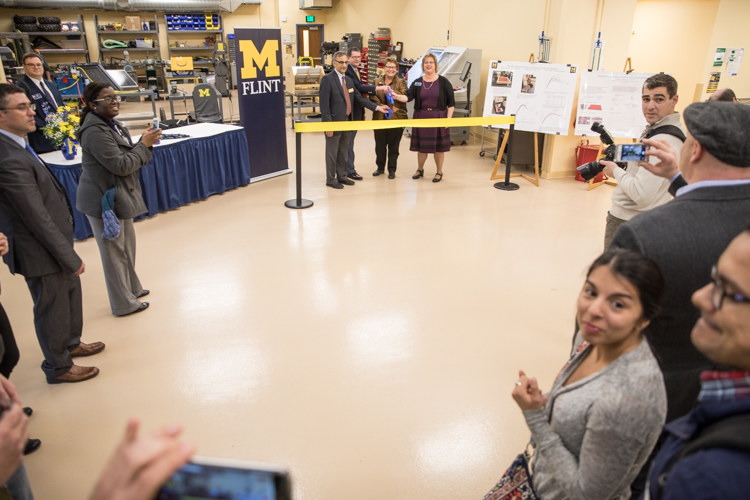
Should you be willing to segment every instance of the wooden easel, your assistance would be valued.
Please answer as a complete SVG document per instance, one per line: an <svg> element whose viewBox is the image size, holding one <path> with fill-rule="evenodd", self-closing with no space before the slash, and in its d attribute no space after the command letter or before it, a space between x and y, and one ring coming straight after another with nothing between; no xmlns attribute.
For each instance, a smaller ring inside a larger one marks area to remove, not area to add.
<svg viewBox="0 0 750 500"><path fill-rule="evenodd" d="M510 174L510 177L522 177L539 188L539 170L538 147L538 133L534 132L534 154L535 160L534 167L535 179L525 174ZM491 176L491 180L501 179L505 177L505 174L497 175L502 158L502 156L506 149L509 133L505 133L500 147L497 154L497 158Z"/></svg>
<svg viewBox="0 0 750 500"><path fill-rule="evenodd" d="M626 62L623 71L624 72L627 74L629 74L634 71L632 67L631 59L629 56L626 60Z"/></svg>
<svg viewBox="0 0 750 500"><path fill-rule="evenodd" d="M534 53L531 53L529 59L528 63L529 62L537 62L535 61L535 57Z"/></svg>
<svg viewBox="0 0 750 500"><path fill-rule="evenodd" d="M617 186L617 183L607 179L605 174L605 179L599 182L594 182L595 178L590 180L588 183L587 191L594 189L604 184L612 186ZM601 155L601 153L604 148L604 144L600 144L599 151L597 158Z"/></svg>

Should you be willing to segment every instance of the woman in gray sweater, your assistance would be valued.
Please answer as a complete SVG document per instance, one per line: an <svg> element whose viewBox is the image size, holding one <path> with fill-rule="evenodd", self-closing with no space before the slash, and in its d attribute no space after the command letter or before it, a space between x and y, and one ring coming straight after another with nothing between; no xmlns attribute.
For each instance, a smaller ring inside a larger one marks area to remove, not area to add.
<svg viewBox="0 0 750 500"><path fill-rule="evenodd" d="M529 378L521 371L512 396L521 409L530 430L535 453L532 469L532 483L540 500L595 500L626 499L630 497L630 484L648 458L666 418L666 391L659 367L642 332L657 313L664 294L664 282L657 264L641 254L621 249L609 249L590 266L577 306L577 322L583 341L557 377L549 394L543 397L535 378Z"/></svg>
<svg viewBox="0 0 750 500"><path fill-rule="evenodd" d="M93 82L84 89L83 98L86 104L81 117L81 127L77 133L82 149L82 171L77 192L76 208L88 217L100 251L112 313L118 317L145 310L150 304L137 300L150 292L143 289L135 271L135 234L132 219L147 212L137 172L151 160L153 143L159 142L161 131L150 126L143 134L139 142L133 143L127 129L115 118L119 113L120 99L109 84ZM102 198L111 188L115 188L113 211L121 226L119 234L113 241L103 237L104 228Z"/></svg>

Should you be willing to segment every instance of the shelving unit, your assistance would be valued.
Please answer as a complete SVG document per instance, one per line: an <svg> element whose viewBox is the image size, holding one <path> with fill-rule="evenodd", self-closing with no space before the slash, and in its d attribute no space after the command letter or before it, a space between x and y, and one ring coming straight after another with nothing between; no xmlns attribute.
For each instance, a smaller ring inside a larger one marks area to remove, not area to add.
<svg viewBox="0 0 750 500"><path fill-rule="evenodd" d="M55 38L77 36L82 43L82 48L39 49L39 52L47 58L49 56L78 54L84 54L86 62L90 62L90 59L85 30L85 26L81 15L77 15L77 21L80 31L65 31L53 32L47 31L41 32L23 32L27 35L32 43L37 36L42 36L47 38L56 43L58 42L52 38ZM12 31L16 30L15 22L12 21ZM65 63L73 62L68 59Z"/></svg>
<svg viewBox="0 0 750 500"><path fill-rule="evenodd" d="M123 59L122 55L124 51L128 51L129 54L138 53L138 57L132 57L132 59L144 59L148 58L153 59L158 63L155 67L161 74L160 80L161 84L160 92L168 92L168 85L166 77L166 72L162 64L162 54L159 42L159 23L156 15L153 16L153 22L156 29L152 30L103 30L99 29L100 23L97 15L94 15L94 22L97 29L96 34L98 50L98 61L108 69L122 69L116 64L111 63L111 57L117 54L118 58ZM137 38L147 38L146 37L154 39L156 45L152 47L103 48L103 40L112 39L116 39L126 43ZM146 76L145 75L137 75L137 79L146 81ZM110 58L110 62L105 62L105 57ZM136 63L130 63L135 67Z"/></svg>
<svg viewBox="0 0 750 500"><path fill-rule="evenodd" d="M215 49L215 45L205 46L194 45L183 47L175 47L171 44L180 42L189 43L195 43L201 38L206 38L207 35L215 35L215 42L224 42L224 25L223 16L211 12L212 17L218 20L218 29L175 29L176 24L168 19L167 16L178 16L186 14L174 13L167 13L165 17L168 49L170 60L173 53L177 56L185 57L187 52L196 52L194 56L202 56L209 59ZM197 61L193 60L193 66L213 66L212 61ZM183 79L178 77L172 79Z"/></svg>

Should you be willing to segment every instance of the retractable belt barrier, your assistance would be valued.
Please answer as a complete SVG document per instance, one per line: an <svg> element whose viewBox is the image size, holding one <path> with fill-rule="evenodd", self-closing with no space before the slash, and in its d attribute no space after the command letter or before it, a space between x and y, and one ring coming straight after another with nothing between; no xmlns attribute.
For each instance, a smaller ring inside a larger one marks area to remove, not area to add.
<svg viewBox="0 0 750 500"><path fill-rule="evenodd" d="M296 199L289 200L284 203L288 208L299 209L310 208L314 203L310 200L302 199L301 194L301 136L305 133L392 129L406 127L416 128L459 127L501 125L509 124L509 145L507 153L505 182L496 183L506 187L505 190L518 189L517 185L509 183L511 164L511 147L515 121L515 115L504 117L482 117L388 120L352 121L304 122L295 121L296 145ZM506 189L511 186L515 186L515 188ZM500 189L504 189L495 185Z"/></svg>

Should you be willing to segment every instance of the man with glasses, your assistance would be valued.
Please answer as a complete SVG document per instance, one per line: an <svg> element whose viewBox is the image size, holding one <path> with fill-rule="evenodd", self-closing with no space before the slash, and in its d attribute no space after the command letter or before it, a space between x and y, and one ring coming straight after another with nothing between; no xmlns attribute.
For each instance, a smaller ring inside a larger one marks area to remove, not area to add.
<svg viewBox="0 0 750 500"><path fill-rule="evenodd" d="M687 133L677 161L676 153L666 141L659 139L646 140L651 146L647 154L660 159L651 172L663 172L666 178L676 165L688 185L677 191L675 199L661 206L640 214L620 227L614 237L612 245L639 251L657 262L665 278L666 294L662 312L646 327L645 334L663 371L668 400L667 423L686 414L696 405L700 387L700 372L714 367L713 363L690 342L690 333L700 315L691 303L691 295L708 281L711 269L730 242L743 230L750 214L750 107L729 102L709 101L690 105L683 113Z"/></svg>
<svg viewBox="0 0 750 500"><path fill-rule="evenodd" d="M72 208L65 189L46 165L24 141L24 135L36 130L33 107L21 87L0 83L0 231L8 237L9 251L3 258L12 274L18 273L24 276L34 301L34 323L39 343L45 359L42 365L48 383L79 382L95 377L99 372L98 368L78 366L73 363L72 357L96 355L106 347L100 342L86 344L81 341L83 319L80 275L85 271L85 265L75 251L73 245L74 223Z"/></svg>
<svg viewBox="0 0 750 500"><path fill-rule="evenodd" d="M321 82L319 96L322 121L347 121L353 119L353 107L355 102L362 106L385 113L389 108L383 105L378 106L362 96L350 78L345 75L348 64L348 59L345 52L339 51L334 54L333 58L334 70L325 76ZM326 132L326 185L335 189L343 189L343 185L353 185L354 181L347 179L346 165L349 151L350 131L341 131L337 132Z"/></svg>
<svg viewBox="0 0 750 500"><path fill-rule="evenodd" d="M46 116L55 113L58 108L64 104L62 97L55 83L44 79L44 66L41 57L35 53L28 53L21 57L25 75L17 84L24 89L28 98L35 106L35 120L36 130L28 134L29 143L34 151L39 154L54 151L55 147L51 141L45 137L41 129L46 123Z"/></svg>
<svg viewBox="0 0 750 500"><path fill-rule="evenodd" d="M725 367L720 371L706 371L701 374L702 385L699 397L700 404L687 415L668 424L662 435L662 446L649 476L648 499L675 500L717 498L746 498L750 489L750 406L750 225L748 228L733 240L713 268L710 282L692 295L692 302L700 312L700 318L692 329L691 338L693 345L712 362Z"/></svg>
<svg viewBox="0 0 750 500"><path fill-rule="evenodd" d="M350 78L358 92L364 96L370 94L374 94L379 91L387 92L389 86L378 86L366 85L362 83L358 68L361 62L361 51L355 47L351 47L347 50L347 54L349 63L346 68L346 76ZM358 132L355 130L350 132L347 163L347 175L349 179L358 180L364 179L356 172L355 164L354 141ZM360 121L364 120L364 108L357 102L353 102L353 120Z"/></svg>

